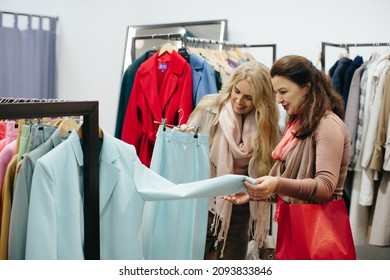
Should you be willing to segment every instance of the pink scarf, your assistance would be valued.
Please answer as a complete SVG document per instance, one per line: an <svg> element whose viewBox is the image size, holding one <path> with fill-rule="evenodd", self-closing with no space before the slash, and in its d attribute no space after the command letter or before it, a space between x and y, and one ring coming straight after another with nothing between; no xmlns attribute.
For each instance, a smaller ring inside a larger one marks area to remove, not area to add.
<svg viewBox="0 0 390 280"><path fill-rule="evenodd" d="M295 147L299 140L299 139L295 137L293 133L296 132L296 128L300 125L298 121L294 121L289 123L284 133L283 137L272 153L272 157L276 160L282 161L286 161L285 160L289 152Z"/></svg>

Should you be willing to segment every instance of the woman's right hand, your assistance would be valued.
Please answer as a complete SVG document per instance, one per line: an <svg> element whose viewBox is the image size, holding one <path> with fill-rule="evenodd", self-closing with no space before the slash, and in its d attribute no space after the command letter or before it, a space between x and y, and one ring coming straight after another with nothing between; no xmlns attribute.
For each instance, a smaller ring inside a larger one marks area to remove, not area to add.
<svg viewBox="0 0 390 280"><path fill-rule="evenodd" d="M221 198L230 202L234 204L239 205L244 204L250 201L250 197L248 193L244 192L239 192L239 193L223 196Z"/></svg>
<svg viewBox="0 0 390 280"><path fill-rule="evenodd" d="M252 184L248 181L244 181L244 184L252 200L264 200L268 198L275 193L275 191L277 184L277 177L269 176L264 176L256 179L256 184Z"/></svg>

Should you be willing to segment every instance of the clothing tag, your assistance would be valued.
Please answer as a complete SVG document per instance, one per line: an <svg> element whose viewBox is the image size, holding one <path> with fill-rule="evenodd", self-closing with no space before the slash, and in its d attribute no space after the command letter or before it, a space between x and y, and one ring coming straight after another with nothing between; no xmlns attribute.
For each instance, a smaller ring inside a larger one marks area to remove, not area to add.
<svg viewBox="0 0 390 280"><path fill-rule="evenodd" d="M160 63L159 66L159 70L163 72L163 71L167 70L168 66L168 64L166 63Z"/></svg>

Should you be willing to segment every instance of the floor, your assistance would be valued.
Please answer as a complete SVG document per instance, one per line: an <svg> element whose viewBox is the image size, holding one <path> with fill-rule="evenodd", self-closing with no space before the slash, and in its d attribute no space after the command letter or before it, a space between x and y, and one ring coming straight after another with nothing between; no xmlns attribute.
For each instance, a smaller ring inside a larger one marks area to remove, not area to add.
<svg viewBox="0 0 390 280"><path fill-rule="evenodd" d="M390 260L390 246L383 247L371 245L364 245L360 246L356 246L357 259L360 260Z"/></svg>

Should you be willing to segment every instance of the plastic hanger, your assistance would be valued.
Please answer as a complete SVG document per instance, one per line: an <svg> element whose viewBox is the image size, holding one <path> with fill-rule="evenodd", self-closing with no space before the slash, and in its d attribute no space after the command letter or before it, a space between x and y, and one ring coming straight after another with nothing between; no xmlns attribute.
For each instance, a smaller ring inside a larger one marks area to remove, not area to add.
<svg viewBox="0 0 390 280"><path fill-rule="evenodd" d="M178 53L188 62L190 61L190 54L187 48L186 47L182 47L178 49Z"/></svg>

